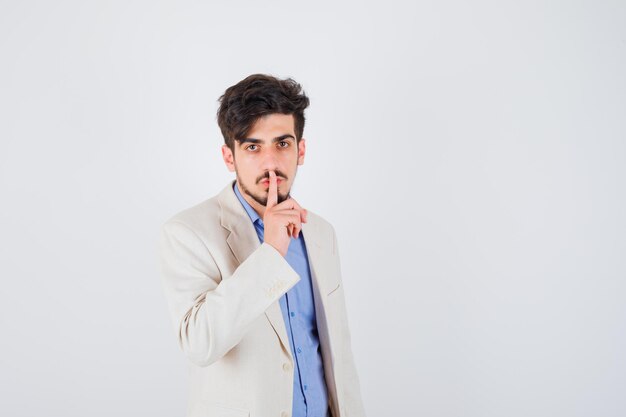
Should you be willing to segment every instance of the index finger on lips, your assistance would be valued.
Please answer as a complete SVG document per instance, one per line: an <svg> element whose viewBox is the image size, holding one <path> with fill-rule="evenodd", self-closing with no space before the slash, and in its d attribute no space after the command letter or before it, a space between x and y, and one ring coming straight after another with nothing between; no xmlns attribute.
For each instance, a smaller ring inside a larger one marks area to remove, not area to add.
<svg viewBox="0 0 626 417"><path fill-rule="evenodd" d="M273 170L269 172L269 182L268 197L266 205L266 208L270 208L276 205L278 200L277 189L277 181L275 172Z"/></svg>

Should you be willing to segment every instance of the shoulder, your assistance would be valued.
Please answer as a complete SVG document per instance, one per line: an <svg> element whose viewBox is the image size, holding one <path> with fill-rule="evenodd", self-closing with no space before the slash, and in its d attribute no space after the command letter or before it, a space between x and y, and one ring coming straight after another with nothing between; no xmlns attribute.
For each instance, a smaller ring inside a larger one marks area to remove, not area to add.
<svg viewBox="0 0 626 417"><path fill-rule="evenodd" d="M184 228L200 235L213 231L221 227L220 222L220 207L217 195L180 211L166 220L161 226L164 231Z"/></svg>
<svg viewBox="0 0 626 417"><path fill-rule="evenodd" d="M180 211L169 218L166 222L179 222L193 224L202 223L200 222L206 221L207 217L213 216L217 218L219 213L219 204L216 196L215 196Z"/></svg>
<svg viewBox="0 0 626 417"><path fill-rule="evenodd" d="M317 228L321 231L325 231L330 233L334 233L334 227L330 222L320 215L308 209L307 210L307 219L309 223L314 224L316 228Z"/></svg>

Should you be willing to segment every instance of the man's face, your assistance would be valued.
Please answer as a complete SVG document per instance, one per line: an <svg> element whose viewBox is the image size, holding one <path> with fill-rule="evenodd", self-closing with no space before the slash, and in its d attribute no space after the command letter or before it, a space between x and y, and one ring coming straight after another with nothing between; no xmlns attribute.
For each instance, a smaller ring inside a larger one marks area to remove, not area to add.
<svg viewBox="0 0 626 417"><path fill-rule="evenodd" d="M224 144L222 148L223 158L229 170L236 173L238 186L244 197L258 213L262 214L267 203L269 184L269 171L273 169L277 176L278 198L279 203L287 199L295 178L297 166L304 164L305 144L303 137L296 146L294 123L293 116L275 113L261 117L254 124L246 138L234 142L234 153Z"/></svg>

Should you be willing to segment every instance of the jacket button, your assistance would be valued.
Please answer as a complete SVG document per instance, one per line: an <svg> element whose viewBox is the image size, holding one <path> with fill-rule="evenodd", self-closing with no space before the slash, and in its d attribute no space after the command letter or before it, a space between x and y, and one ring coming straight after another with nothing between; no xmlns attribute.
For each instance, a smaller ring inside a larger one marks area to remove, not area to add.
<svg viewBox="0 0 626 417"><path fill-rule="evenodd" d="M283 370L285 371L289 371L291 369L291 365L288 363L284 363L283 366Z"/></svg>

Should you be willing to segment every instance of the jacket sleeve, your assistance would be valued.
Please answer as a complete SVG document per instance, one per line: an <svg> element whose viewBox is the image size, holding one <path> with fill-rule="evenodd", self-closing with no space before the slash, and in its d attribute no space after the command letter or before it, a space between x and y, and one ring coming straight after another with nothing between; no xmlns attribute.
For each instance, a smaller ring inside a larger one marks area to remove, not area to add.
<svg viewBox="0 0 626 417"><path fill-rule="evenodd" d="M192 229L180 221L171 220L162 225L159 247L162 280L172 319L177 333L180 346L190 361L199 366L208 366L221 358L231 349L238 344L260 315L301 279L276 249L267 243L262 243L235 271L231 276L223 279L216 263L208 248Z"/></svg>
<svg viewBox="0 0 626 417"><path fill-rule="evenodd" d="M340 297L340 302L338 311L341 316L339 323L343 323L340 333L343 337L339 344L341 347L340 356L336 361L342 368L342 378L341 387L343 395L340 407L342 417L366 417L360 389L360 383L353 355L351 344L351 336L349 328L343 285L342 283L333 297ZM339 251L336 234L333 228L333 249L337 263L337 267L340 271Z"/></svg>

